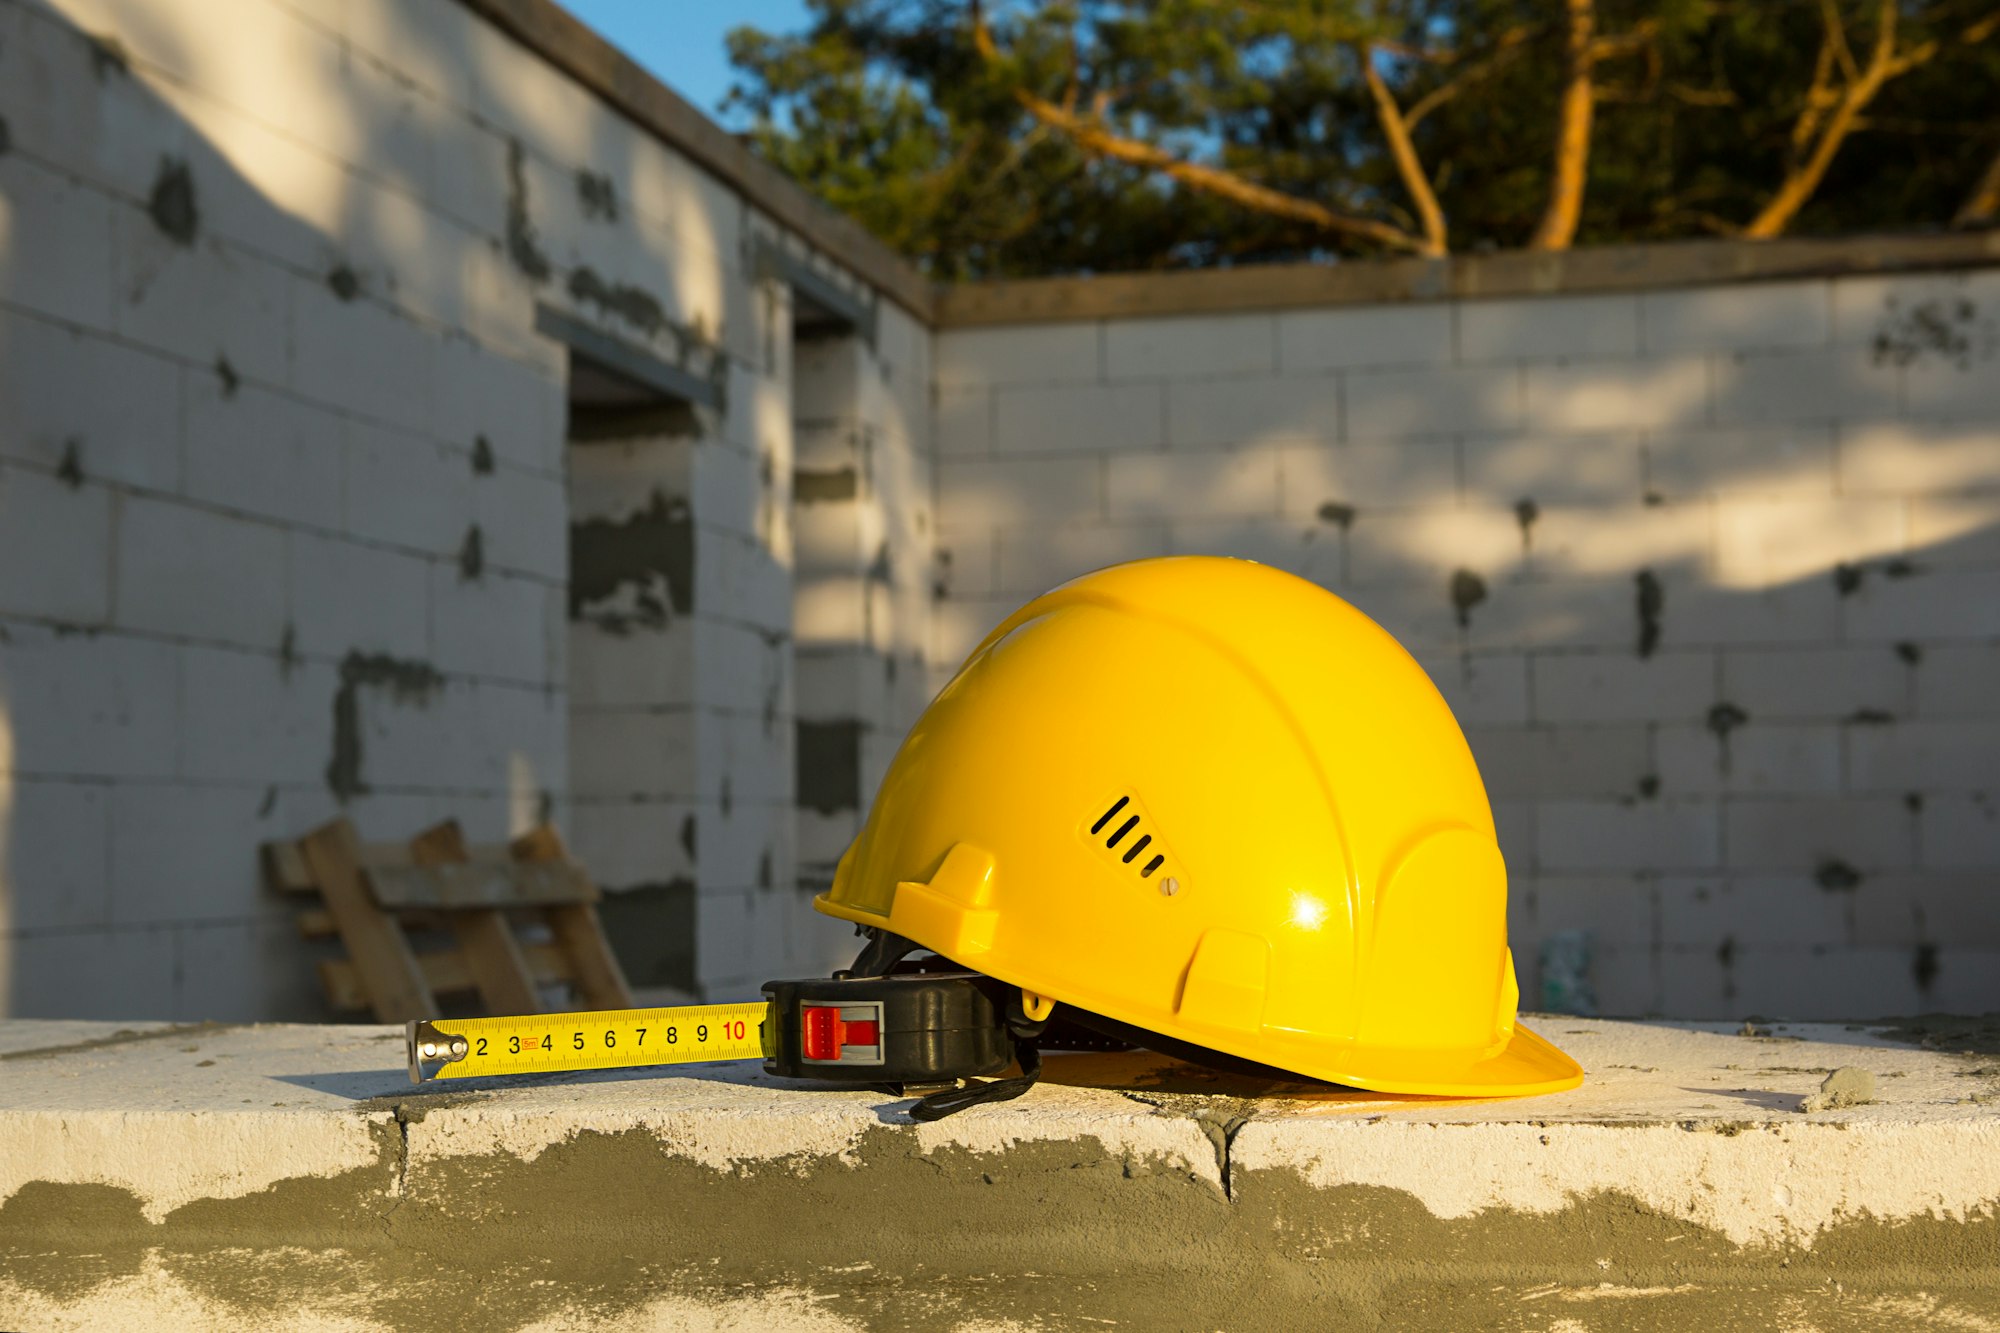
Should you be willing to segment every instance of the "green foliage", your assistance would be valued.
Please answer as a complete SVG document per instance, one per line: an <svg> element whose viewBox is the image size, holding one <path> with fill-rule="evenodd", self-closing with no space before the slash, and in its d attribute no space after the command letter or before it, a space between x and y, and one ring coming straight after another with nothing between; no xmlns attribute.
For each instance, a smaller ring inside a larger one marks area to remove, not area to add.
<svg viewBox="0 0 2000 1333"><path fill-rule="evenodd" d="M812 22L802 34L732 33L729 54L743 77L731 99L754 114L754 144L777 165L943 279L1209 265L1370 252L1367 245L1208 194L1086 149L1023 105L1022 92L1090 118L1113 134L1337 210L1416 229L1410 194L1397 171L1363 77L1370 58L1393 94L1448 220L1452 250L1519 246L1533 230L1547 200L1566 34L1559 0L998 0L984 7L994 52L981 54L968 0L811 0ZM1820 0L1598 0L1597 33L1623 43L1597 66L1598 103L1579 243L1650 240L1732 232L1754 217L1801 155L1793 140L1828 33ZM1936 54L1883 86L1790 230L1799 234L1942 227L2000 146L2000 35L1972 45L1960 38L1997 0L1901 0L1898 51L1937 41ZM1876 0L1835 0L1854 62L1865 66L1875 37Z"/></svg>

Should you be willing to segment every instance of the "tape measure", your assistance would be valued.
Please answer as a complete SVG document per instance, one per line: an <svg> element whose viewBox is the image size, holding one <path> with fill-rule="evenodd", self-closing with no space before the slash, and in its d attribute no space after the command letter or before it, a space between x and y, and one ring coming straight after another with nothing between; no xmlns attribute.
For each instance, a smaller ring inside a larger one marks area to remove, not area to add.
<svg viewBox="0 0 2000 1333"><path fill-rule="evenodd" d="M410 1075L415 1084L435 1078L459 1078L748 1059L763 1056L770 1005L760 1002L463 1019L412 1020L406 1027Z"/></svg>
<svg viewBox="0 0 2000 1333"><path fill-rule="evenodd" d="M1015 1062L1017 1049L1007 1021L1011 988L980 974L956 971L766 982L764 1001L486 1018L412 1020L405 1026L410 1081L650 1066L762 1058L769 1074L853 1086L932 1089L951 1086L960 1078L997 1073Z"/></svg>

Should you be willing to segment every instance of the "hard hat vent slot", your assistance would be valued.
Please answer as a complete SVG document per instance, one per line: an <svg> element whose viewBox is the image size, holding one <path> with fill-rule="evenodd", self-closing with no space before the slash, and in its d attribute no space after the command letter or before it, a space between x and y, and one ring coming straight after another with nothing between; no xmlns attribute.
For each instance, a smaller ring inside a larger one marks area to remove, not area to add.
<svg viewBox="0 0 2000 1333"><path fill-rule="evenodd" d="M1091 834L1098 834L1129 802L1129 797L1121 796L1091 827Z"/></svg>
<svg viewBox="0 0 2000 1333"><path fill-rule="evenodd" d="M1166 850L1151 832L1141 830L1142 823L1149 822L1149 818L1129 793L1118 796L1087 828L1091 841L1117 858L1120 864L1136 869L1141 879L1149 879L1167 863Z"/></svg>

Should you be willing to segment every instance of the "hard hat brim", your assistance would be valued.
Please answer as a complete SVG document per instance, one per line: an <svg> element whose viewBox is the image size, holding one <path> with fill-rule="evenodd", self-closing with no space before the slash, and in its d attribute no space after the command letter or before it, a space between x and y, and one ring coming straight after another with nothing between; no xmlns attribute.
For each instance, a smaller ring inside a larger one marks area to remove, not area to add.
<svg viewBox="0 0 2000 1333"><path fill-rule="evenodd" d="M1373 1091L1439 1096L1480 1097L1539 1095L1573 1089L1583 1083L1584 1071L1576 1061L1540 1035L1517 1022L1507 1046L1490 1058L1457 1067L1441 1066L1434 1054L1413 1052L1357 1049L1341 1070L1301 1070L1333 1082Z"/></svg>

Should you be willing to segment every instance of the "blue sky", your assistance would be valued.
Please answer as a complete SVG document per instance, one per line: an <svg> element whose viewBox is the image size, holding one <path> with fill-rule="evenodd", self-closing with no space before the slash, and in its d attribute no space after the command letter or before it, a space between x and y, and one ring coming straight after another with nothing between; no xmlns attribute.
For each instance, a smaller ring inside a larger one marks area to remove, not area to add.
<svg viewBox="0 0 2000 1333"><path fill-rule="evenodd" d="M722 117L717 109L733 80L724 45L725 34L734 27L748 25L771 31L799 31L806 23L805 0L560 0L563 6L691 102L732 129L744 128L742 116Z"/></svg>

